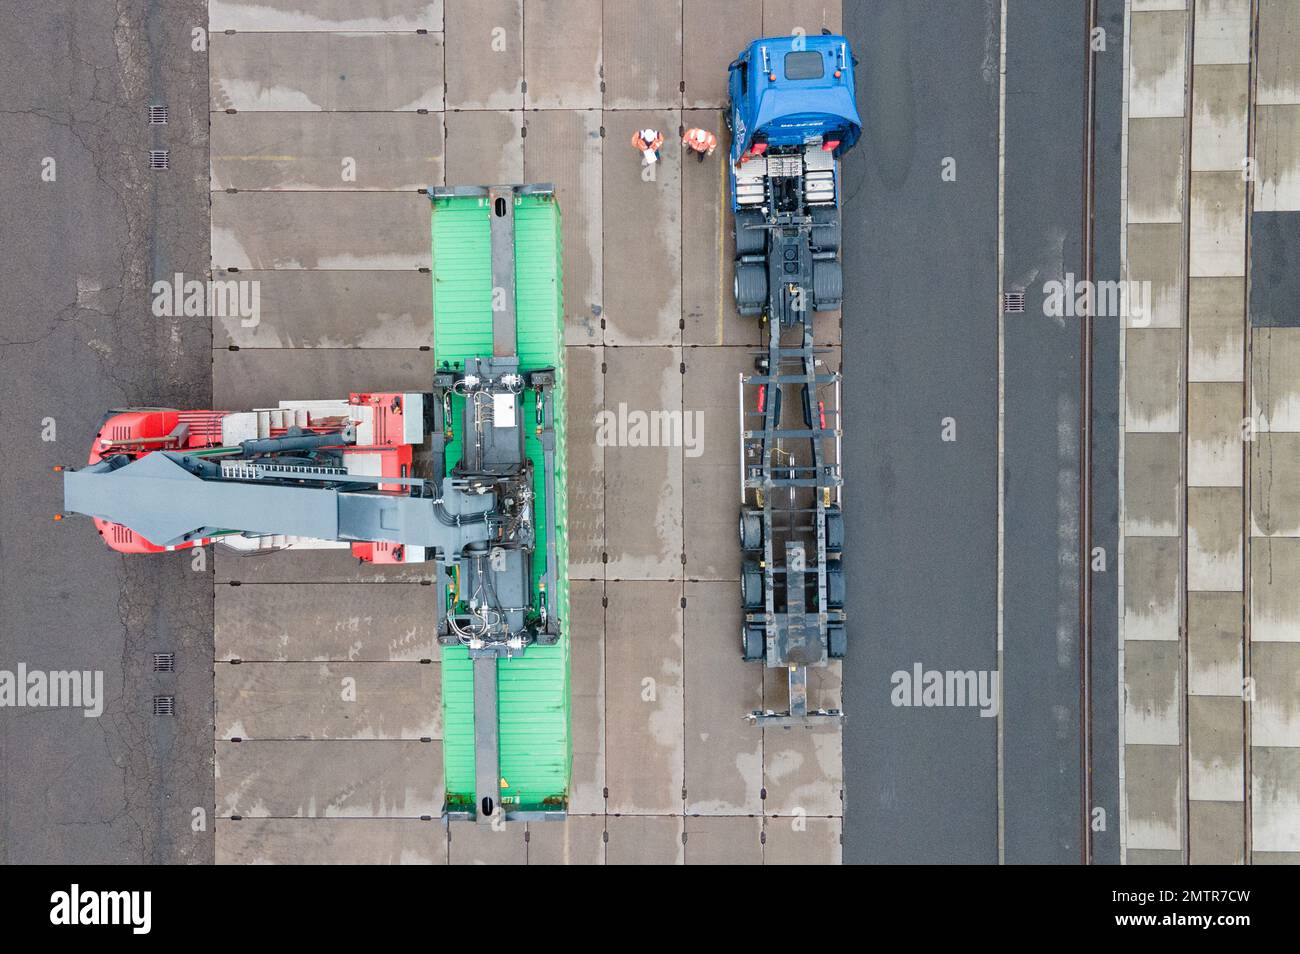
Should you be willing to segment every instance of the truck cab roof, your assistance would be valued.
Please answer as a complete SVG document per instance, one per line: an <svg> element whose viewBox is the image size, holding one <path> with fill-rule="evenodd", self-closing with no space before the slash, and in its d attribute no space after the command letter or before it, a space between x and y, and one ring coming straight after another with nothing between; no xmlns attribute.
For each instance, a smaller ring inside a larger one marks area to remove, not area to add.
<svg viewBox="0 0 1300 954"><path fill-rule="evenodd" d="M729 86L733 135L732 160L737 160L759 134L772 147L799 145L824 138L840 140L837 156L852 146L861 134L861 122L855 103L853 71L854 61L846 38L838 35L800 36L765 37L754 41L730 64Z"/></svg>

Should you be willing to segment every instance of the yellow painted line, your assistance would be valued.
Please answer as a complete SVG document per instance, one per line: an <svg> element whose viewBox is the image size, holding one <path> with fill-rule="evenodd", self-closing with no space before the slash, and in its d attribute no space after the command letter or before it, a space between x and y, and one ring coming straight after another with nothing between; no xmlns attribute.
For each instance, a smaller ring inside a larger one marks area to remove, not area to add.
<svg viewBox="0 0 1300 954"><path fill-rule="evenodd" d="M716 343L721 346L724 342L724 311L723 300L725 285L725 235L723 223L727 212L727 198L726 194L728 154L719 161L720 178L719 185L719 205L718 254L717 307Z"/></svg>

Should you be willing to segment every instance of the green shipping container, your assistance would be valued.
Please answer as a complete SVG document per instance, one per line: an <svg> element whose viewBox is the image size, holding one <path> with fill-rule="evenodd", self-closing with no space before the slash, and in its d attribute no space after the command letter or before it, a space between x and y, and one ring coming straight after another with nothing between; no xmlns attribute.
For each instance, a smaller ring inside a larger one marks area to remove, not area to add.
<svg viewBox="0 0 1300 954"><path fill-rule="evenodd" d="M506 813L562 813L567 809L571 762L565 452L565 392L560 209L553 193L537 186L516 192L514 213L515 295L520 370L556 369L554 424L556 440L555 513L545 513L545 478L540 438L529 431L525 449L534 469L537 541L533 557L533 587L537 592L545 567L548 534L555 534L558 569L556 601L562 634L555 646L530 646L522 656L498 661L498 708L501 788L499 801ZM483 195L433 195L432 248L434 351L437 367L460 367L468 358L492 355L492 274L489 200ZM473 811L475 779L472 663L464 647L444 647L441 656L446 796L445 811ZM455 432L445 454L448 471L460 460L460 406L452 405Z"/></svg>

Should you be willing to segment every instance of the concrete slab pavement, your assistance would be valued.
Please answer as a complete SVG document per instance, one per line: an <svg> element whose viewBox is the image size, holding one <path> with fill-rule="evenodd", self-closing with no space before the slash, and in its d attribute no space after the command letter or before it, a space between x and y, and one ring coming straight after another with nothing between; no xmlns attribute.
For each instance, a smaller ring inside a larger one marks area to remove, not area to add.
<svg viewBox="0 0 1300 954"><path fill-rule="evenodd" d="M525 107L531 109L599 109L602 105L603 81L603 0L535 0L524 7L524 58L530 87L526 90Z"/></svg>
<svg viewBox="0 0 1300 954"><path fill-rule="evenodd" d="M633 4L627 0L609 0L604 11L604 88L603 105L606 110L680 108L682 101L683 24L683 0L642 0Z"/></svg>
<svg viewBox="0 0 1300 954"><path fill-rule="evenodd" d="M682 302L681 282L682 256L682 152L676 131L681 123L680 111L629 110L603 113L606 145L603 157L603 198L604 244L602 268L604 343L620 345L673 345L681 342ZM630 138L637 129L654 128L665 136L661 160L650 167L641 166Z"/></svg>
<svg viewBox="0 0 1300 954"><path fill-rule="evenodd" d="M611 815L606 820L607 839L606 844L606 864L664 865L685 864L684 840L684 818L680 815Z"/></svg>
<svg viewBox="0 0 1300 954"><path fill-rule="evenodd" d="M413 586L378 587L355 583L330 585L301 584L297 585L273 584L215 588L215 658L219 663L238 659L245 662L334 661L418 662L423 659L439 660L440 652L435 633L432 588Z"/></svg>
<svg viewBox="0 0 1300 954"><path fill-rule="evenodd" d="M683 523L686 546L685 574L691 579L740 581L740 554L736 526L740 503L738 446L739 396L739 375L754 373L754 351L747 348L684 348L686 372L683 381L683 402L689 413L695 414L695 445L683 453Z"/></svg>
<svg viewBox="0 0 1300 954"><path fill-rule="evenodd" d="M801 30L805 35L817 35L824 27L833 33L840 33L842 29L841 3L822 0L763 0L763 36L791 35Z"/></svg>
<svg viewBox="0 0 1300 954"><path fill-rule="evenodd" d="M1257 863L1296 863L1296 853L1300 851L1300 831L1293 822L1300 813L1300 798L1296 795L1300 787L1300 746L1275 747L1252 746L1252 862Z"/></svg>
<svg viewBox="0 0 1300 954"><path fill-rule="evenodd" d="M265 817L378 818L440 816L443 802L443 755L441 742L399 741L376 744L366 741L298 741L216 742L217 807L219 816Z"/></svg>
<svg viewBox="0 0 1300 954"><path fill-rule="evenodd" d="M1186 239L1187 171L1192 158L1187 137L1185 75L1189 58L1186 4L1133 3L1128 36L1128 113L1125 277L1150 287L1149 313L1128 318L1123 356L1124 415L1121 424L1122 661L1122 775L1124 782L1120 834L1127 863L1178 863L1182 849L1183 656L1180 646L1183 605L1182 449L1186 415L1187 291ZM1211 355L1221 355L1225 333L1217 329L1234 326L1230 309L1221 301Z"/></svg>
<svg viewBox="0 0 1300 954"><path fill-rule="evenodd" d="M606 658L605 689L607 746L605 756L609 814L672 816L682 812L684 777L683 628L680 583L658 581L640 582L612 581L606 584Z"/></svg>
<svg viewBox="0 0 1300 954"><path fill-rule="evenodd" d="M1196 26L1193 44L1193 59L1196 64L1248 63L1250 58L1251 32L1251 0L1195 0L1194 14Z"/></svg>
<svg viewBox="0 0 1300 954"><path fill-rule="evenodd" d="M1187 52L1187 12L1183 9L1137 9L1135 4L1130 24L1129 118L1164 117L1180 117L1184 115L1184 80Z"/></svg>
<svg viewBox="0 0 1300 954"><path fill-rule="evenodd" d="M1188 692L1192 695L1231 696L1241 694L1243 665L1243 619L1239 593L1188 592Z"/></svg>
<svg viewBox="0 0 1300 954"><path fill-rule="evenodd" d="M446 142L446 182L450 185L473 185L487 183L508 183L523 182L524 176L523 115L517 111L492 110L488 111L473 110L469 111L450 111L445 114ZM422 214L427 222L428 212L426 199Z"/></svg>
<svg viewBox="0 0 1300 954"><path fill-rule="evenodd" d="M409 191L443 183L443 143L442 114L405 112L288 112L234 114L218 112L211 115L211 189L250 191Z"/></svg>
<svg viewBox="0 0 1300 954"><path fill-rule="evenodd" d="M523 82L524 74L523 0L487 0L480 2L452 1L447 7L445 14L445 49L446 109L451 110L485 110L522 109L524 104Z"/></svg>
<svg viewBox="0 0 1300 954"><path fill-rule="evenodd" d="M481 825L474 821L451 821L448 826L449 852L449 863L456 865L522 865L527 863L528 827L523 824L505 824L498 827Z"/></svg>
<svg viewBox="0 0 1300 954"><path fill-rule="evenodd" d="M1296 703L1300 695L1300 621L1294 587L1300 576L1300 500L1293 489L1300 466L1300 419L1295 413L1300 366L1300 331L1295 313L1295 292L1279 263L1293 258L1300 207L1300 138L1295 110L1300 109L1300 71L1294 53L1300 38L1300 4L1290 0L1261 0L1257 7L1257 77L1254 148L1259 164L1250 231L1248 360L1249 406L1257 431L1249 450L1249 631L1247 692L1249 723L1248 781L1251 799L1250 859L1257 864L1300 861L1300 725Z"/></svg>
<svg viewBox="0 0 1300 954"><path fill-rule="evenodd" d="M1187 357L1188 380L1192 382L1221 381L1241 382L1244 378L1245 327L1242 318L1242 310L1245 299L1245 285L1243 277L1195 278L1190 280Z"/></svg>
<svg viewBox="0 0 1300 954"><path fill-rule="evenodd" d="M735 308L732 287L732 264L735 246L734 231L729 205L726 155L731 145L730 137L715 110L687 110L682 113L682 125L688 128L699 126L715 132L719 142L714 157L700 163L683 151L682 186L682 257L685 264L682 277L682 341L689 345L742 345L755 348L760 347L762 331L758 320L739 316ZM837 319L827 316L823 324L838 323Z"/></svg>
<svg viewBox="0 0 1300 954"><path fill-rule="evenodd" d="M727 865L758 865L763 863L762 817L695 816L686 818L684 825L685 842L684 849L684 864Z"/></svg>
<svg viewBox="0 0 1300 954"><path fill-rule="evenodd" d="M430 275L416 270L270 270L214 271L212 280L257 282L258 314L251 318L236 314L214 319L214 347L223 350L233 346L243 349L417 349L433 347L432 325L429 319L431 298Z"/></svg>
<svg viewBox="0 0 1300 954"><path fill-rule="evenodd" d="M345 111L349 110L438 111L444 108L442 37L436 33L236 33L231 35L213 32L209 38L210 98L212 111Z"/></svg>
<svg viewBox="0 0 1300 954"><path fill-rule="evenodd" d="M711 0L682 0L683 33L683 104L689 108L716 108L725 106L728 100L727 85L727 67L735 57L744 38L756 38L763 35L763 0L733 0L727 3L727 16L719 16L717 4Z"/></svg>
<svg viewBox="0 0 1300 954"><path fill-rule="evenodd" d="M1261 105L1300 103L1300 65L1293 53L1300 42L1300 6L1293 0L1258 0L1258 60L1256 102Z"/></svg>
<svg viewBox="0 0 1300 954"><path fill-rule="evenodd" d="M1253 537L1250 543L1251 575L1250 594L1251 599L1250 620L1252 642L1275 642L1300 641L1300 539L1289 537Z"/></svg>
<svg viewBox="0 0 1300 954"><path fill-rule="evenodd" d="M1300 432L1300 329L1288 328L1253 328L1252 335L1251 389L1251 416L1260 431Z"/></svg>
<svg viewBox="0 0 1300 954"><path fill-rule="evenodd" d="M432 581L434 572L428 564L363 564L351 556L350 550L291 550L267 553L250 558L218 548L213 556L214 583L218 585L269 584L392 583L420 584Z"/></svg>
<svg viewBox="0 0 1300 954"><path fill-rule="evenodd" d="M310 10L304 10L302 0L208 0L208 21L211 32L232 30L240 32L413 32L417 30L441 32L443 23L443 0L368 0L362 10L354 0L314 0Z"/></svg>
<svg viewBox="0 0 1300 954"><path fill-rule="evenodd" d="M712 583L689 581L685 584L686 605L684 615L685 714L684 757L685 812L694 815L760 815L763 810L763 731L744 720L744 714L762 707L763 671L758 664L743 661L737 649L742 618L736 583Z"/></svg>
<svg viewBox="0 0 1300 954"><path fill-rule="evenodd" d="M217 848L215 863L225 865L268 864L446 864L448 856L447 830L437 820L387 819L295 819L262 818L235 820L218 819L215 826Z"/></svg>
<svg viewBox="0 0 1300 954"><path fill-rule="evenodd" d="M215 671L216 738L220 740L359 739L441 739L440 677L438 664L405 663L285 663L218 664Z"/></svg>
<svg viewBox="0 0 1300 954"><path fill-rule="evenodd" d="M1255 190L1253 207L1255 211L1300 211L1300 104L1281 105L1258 105L1255 110L1256 136L1255 154L1258 161L1259 182Z"/></svg>
<svg viewBox="0 0 1300 954"><path fill-rule="evenodd" d="M1128 129L1130 155L1143 157L1130 170L1130 196L1128 206L1128 222L1133 223L1181 222L1186 171L1184 146L1185 124L1181 117L1131 118Z"/></svg>
<svg viewBox="0 0 1300 954"><path fill-rule="evenodd" d="M683 381L680 349L656 347L605 348L604 405L601 421L592 420L588 427L604 426L604 446L606 576L610 578L657 580L680 579L683 567L683 447L680 439L674 447L671 438L672 415L681 418Z"/></svg>
<svg viewBox="0 0 1300 954"><path fill-rule="evenodd" d="M571 683L570 694L573 759L570 792L570 811L575 814L603 814L606 806L606 677L605 588L602 582L573 580L570 585Z"/></svg>
<svg viewBox="0 0 1300 954"><path fill-rule="evenodd" d="M240 193L215 193L212 197L212 268L217 269L416 269L429 267L431 253L427 198L417 193L365 192L349 193L293 192Z"/></svg>
<svg viewBox="0 0 1300 954"><path fill-rule="evenodd" d="M582 864L597 865L605 863L605 820L603 815L597 816L571 814L562 822L528 823L527 860L529 865L563 865Z"/></svg>
<svg viewBox="0 0 1300 954"><path fill-rule="evenodd" d="M763 812L769 816L843 816L845 803L842 729L826 726L806 729L763 728ZM835 662L827 666L808 669L807 691L809 708L844 709L842 698L842 663ZM775 708L783 705L788 696L786 670L764 667L764 707Z"/></svg>
<svg viewBox="0 0 1300 954"><path fill-rule="evenodd" d="M842 855L843 821L839 818L796 818L768 819L764 829L764 865L780 865L840 864Z"/></svg>
<svg viewBox="0 0 1300 954"><path fill-rule="evenodd" d="M218 350L213 353L213 399L217 407L243 408L276 407L279 400L300 399L343 398L352 391L385 390L419 390L427 385L433 373L433 352L380 348L376 349L270 349L238 351Z"/></svg>

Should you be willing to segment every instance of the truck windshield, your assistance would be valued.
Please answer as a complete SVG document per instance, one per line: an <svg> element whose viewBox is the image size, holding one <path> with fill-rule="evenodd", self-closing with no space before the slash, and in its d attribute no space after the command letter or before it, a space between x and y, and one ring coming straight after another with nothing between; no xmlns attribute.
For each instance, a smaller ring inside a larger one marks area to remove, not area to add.
<svg viewBox="0 0 1300 954"><path fill-rule="evenodd" d="M816 51L793 51L786 54L784 60L784 69L786 80L800 80L819 79L823 77L824 71L821 53Z"/></svg>

